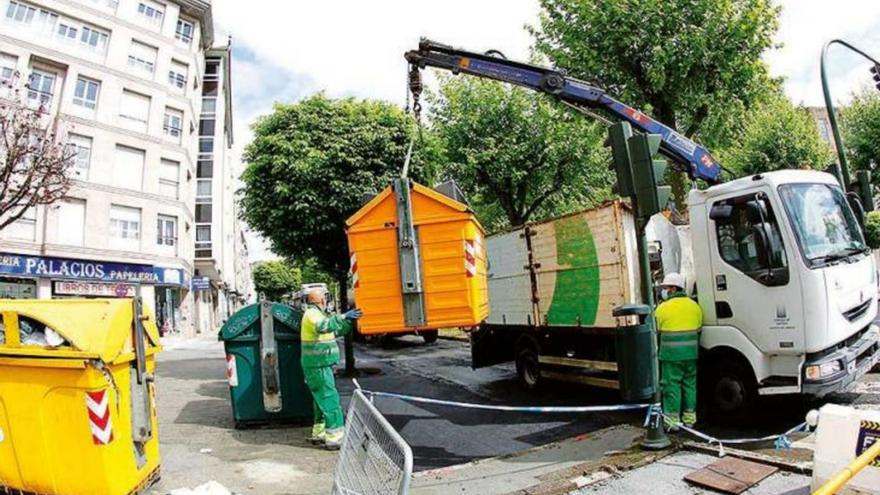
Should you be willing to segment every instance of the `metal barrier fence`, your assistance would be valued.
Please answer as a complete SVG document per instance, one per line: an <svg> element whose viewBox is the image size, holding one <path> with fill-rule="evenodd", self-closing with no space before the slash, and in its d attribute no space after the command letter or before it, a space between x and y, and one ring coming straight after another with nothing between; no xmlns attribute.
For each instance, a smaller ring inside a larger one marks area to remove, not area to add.
<svg viewBox="0 0 880 495"><path fill-rule="evenodd" d="M413 467L413 455L410 447L358 388L353 394L347 415L344 442L337 462L332 495L370 495L403 494L408 493Z"/></svg>

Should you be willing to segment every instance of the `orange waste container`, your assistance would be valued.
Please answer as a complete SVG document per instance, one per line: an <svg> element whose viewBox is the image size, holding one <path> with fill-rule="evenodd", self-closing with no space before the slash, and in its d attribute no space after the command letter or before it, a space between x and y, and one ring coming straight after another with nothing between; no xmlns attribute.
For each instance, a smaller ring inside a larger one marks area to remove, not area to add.
<svg viewBox="0 0 880 495"><path fill-rule="evenodd" d="M483 228L466 205L434 190L405 179L398 179L347 220L347 231L350 251L355 303L365 314L358 324L359 331L366 335L476 326L488 316L487 264Z"/></svg>

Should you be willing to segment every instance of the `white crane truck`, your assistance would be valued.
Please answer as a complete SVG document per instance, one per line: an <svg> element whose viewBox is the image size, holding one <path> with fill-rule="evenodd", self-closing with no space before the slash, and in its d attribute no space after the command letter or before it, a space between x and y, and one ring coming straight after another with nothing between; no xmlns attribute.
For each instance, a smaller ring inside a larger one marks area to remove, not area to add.
<svg viewBox="0 0 880 495"><path fill-rule="evenodd" d="M661 152L686 168L692 179L708 182L709 188L692 190L688 196L689 242L681 242L679 259L692 257L694 269L690 286L704 312L700 373L713 411L733 417L750 409L758 395L803 394L818 396L843 390L880 361L880 331L874 321L878 310L878 286L876 266L845 193L833 175L814 171L786 169L720 183L721 167L704 147L592 86L553 69L511 61L493 55L470 52L423 40L418 49L407 53L414 96L421 88L417 71L428 66L515 84L548 93L566 104L591 113L602 113L628 123L641 132L661 135ZM604 207L542 223L531 224L488 238L490 317L471 334L474 368L515 360L522 383L535 388L542 378L566 378L604 387L617 387L612 308L640 300L634 221L625 204L618 201Z"/></svg>

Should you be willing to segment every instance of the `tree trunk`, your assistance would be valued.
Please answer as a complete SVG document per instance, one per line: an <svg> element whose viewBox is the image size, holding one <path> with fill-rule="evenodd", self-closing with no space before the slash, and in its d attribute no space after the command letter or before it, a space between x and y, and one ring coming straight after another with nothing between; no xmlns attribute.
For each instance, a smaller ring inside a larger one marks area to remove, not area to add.
<svg viewBox="0 0 880 495"><path fill-rule="evenodd" d="M351 333L345 335L344 340L345 364L345 376L355 376L357 372L355 365L355 360L353 344L354 340L354 332L357 332L356 320L353 324L353 328ZM338 304L337 311L344 312L348 310L347 278L347 273L343 272L337 276L339 291Z"/></svg>

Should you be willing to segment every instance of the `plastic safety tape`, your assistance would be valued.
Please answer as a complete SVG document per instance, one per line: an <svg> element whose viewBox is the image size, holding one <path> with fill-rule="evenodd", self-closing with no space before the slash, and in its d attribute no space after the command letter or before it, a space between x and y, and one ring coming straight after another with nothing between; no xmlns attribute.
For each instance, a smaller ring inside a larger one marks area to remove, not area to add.
<svg viewBox="0 0 880 495"><path fill-rule="evenodd" d="M361 389L363 393L369 396L395 398L411 402L426 403L473 409L490 410L512 412L551 413L603 412L610 411L622 411L647 409L650 404L630 404L587 406L511 406L480 404L436 399L386 392L380 392ZM354 381L357 388L361 388L355 379Z"/></svg>

